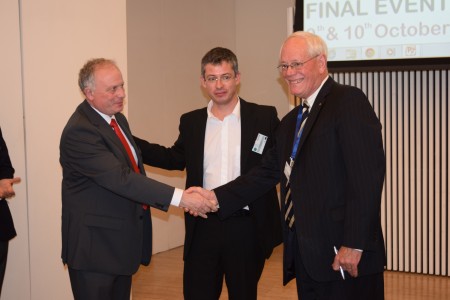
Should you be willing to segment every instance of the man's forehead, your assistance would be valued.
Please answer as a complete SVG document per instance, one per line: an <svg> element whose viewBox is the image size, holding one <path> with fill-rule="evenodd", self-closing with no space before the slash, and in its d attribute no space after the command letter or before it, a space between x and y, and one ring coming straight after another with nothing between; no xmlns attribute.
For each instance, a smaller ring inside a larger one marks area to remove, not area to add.
<svg viewBox="0 0 450 300"><path fill-rule="evenodd" d="M233 71L233 69L232 64L226 61L221 61L221 63L215 64L209 63L205 65L205 74L212 73L210 74L223 73L228 73Z"/></svg>
<svg viewBox="0 0 450 300"><path fill-rule="evenodd" d="M96 73L100 73L114 71L121 71L113 64L101 64L96 67L94 71Z"/></svg>
<svg viewBox="0 0 450 300"><path fill-rule="evenodd" d="M280 60L282 60L285 58L292 58L294 57L298 59L304 58L308 56L308 50L306 44L303 40L298 38L294 40L294 38L289 39L291 40L286 41L281 50L280 56Z"/></svg>

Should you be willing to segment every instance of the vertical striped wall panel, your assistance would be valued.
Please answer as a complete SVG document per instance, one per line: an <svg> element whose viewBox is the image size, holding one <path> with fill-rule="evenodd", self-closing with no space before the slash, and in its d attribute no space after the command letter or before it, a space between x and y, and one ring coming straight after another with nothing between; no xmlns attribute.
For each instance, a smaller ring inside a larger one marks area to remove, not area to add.
<svg viewBox="0 0 450 300"><path fill-rule="evenodd" d="M409 71L334 73L332 78L341 83L357 86L365 92L383 126L383 135L386 157L386 175L383 193L381 214L387 254L387 270L450 276L449 249L450 245L449 234L450 225L449 216L449 137L449 70L435 70L433 71Z"/></svg>

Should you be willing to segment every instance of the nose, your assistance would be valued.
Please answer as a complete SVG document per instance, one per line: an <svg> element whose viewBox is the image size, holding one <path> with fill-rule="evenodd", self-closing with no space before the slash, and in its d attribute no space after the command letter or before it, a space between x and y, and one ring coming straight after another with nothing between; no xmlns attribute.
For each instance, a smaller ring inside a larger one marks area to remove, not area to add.
<svg viewBox="0 0 450 300"><path fill-rule="evenodd" d="M126 97L126 95L125 88L123 87L118 87L116 91L117 96L124 98Z"/></svg>
<svg viewBox="0 0 450 300"><path fill-rule="evenodd" d="M219 78L217 78L216 83L217 84L215 84L217 88L221 88L223 85L222 80L219 76Z"/></svg>
<svg viewBox="0 0 450 300"><path fill-rule="evenodd" d="M296 73L296 70L294 69L295 68L289 65L287 69L287 71L286 69L283 73L283 75L286 77Z"/></svg>

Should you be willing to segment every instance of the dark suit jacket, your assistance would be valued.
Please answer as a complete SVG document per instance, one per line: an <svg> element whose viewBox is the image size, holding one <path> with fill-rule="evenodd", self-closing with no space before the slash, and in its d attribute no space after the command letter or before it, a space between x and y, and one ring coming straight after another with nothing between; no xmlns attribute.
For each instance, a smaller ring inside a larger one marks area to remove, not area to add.
<svg viewBox="0 0 450 300"><path fill-rule="evenodd" d="M145 164L167 169L173 169L182 170L186 168L187 174L186 187L203 186L203 170L204 144L207 116L207 108L202 108L185 114L181 116L179 128L180 134L174 145L170 148L148 143L135 137L136 141L142 152ZM260 163L262 155L251 151L259 132L268 137L263 154L273 145L275 129L279 123L275 107L264 106L249 103L241 98L240 102L241 116L241 174L247 173L251 168ZM281 230L278 199L276 190L273 186L256 201L250 197L240 198L241 205L228 211L226 207L219 209L219 218L223 219L249 204L251 215L257 230L258 240L266 258L270 257L274 247L281 243ZM185 239L184 258L188 257L197 219L189 214L185 214L186 235Z"/></svg>
<svg viewBox="0 0 450 300"><path fill-rule="evenodd" d="M162 210L167 210L174 192L174 188L145 177L140 153L133 141L127 120L122 114L116 114L116 119L137 152L141 174L133 172L130 160L122 144L110 126L85 100L78 107L63 130L60 143L60 160L63 170L62 193L62 261L73 269L121 275L130 275L136 272L140 263L148 264L151 253L151 223L148 216L149 210L143 211L142 202Z"/></svg>
<svg viewBox="0 0 450 300"><path fill-rule="evenodd" d="M17 235L16 233L9 207L6 199L0 199L0 241L8 241ZM2 135L1 128L0 129L0 179L13 178L14 172L10 159L7 147Z"/></svg>
<svg viewBox="0 0 450 300"><path fill-rule="evenodd" d="M334 258L333 246L339 247L343 246L364 250L358 268L360 276L384 271L385 253L380 218L381 195L385 171L385 162L380 123L366 97L358 88L340 85L330 77L321 89L311 110L302 135L291 176L291 190L295 213L295 226L299 247L304 265L308 273L314 280L321 281L340 280L340 273L332 270L331 265ZM296 121L299 106L285 116L277 130L276 144L263 159L262 166L226 185L215 189L221 209L228 211L239 205L239 199L262 193L281 179L281 198L284 199L286 182L284 171L285 164L291 154ZM284 221L283 228L285 247L284 284L296 276L288 270L286 256L288 229ZM284 215L284 205L282 205L282 215Z"/></svg>

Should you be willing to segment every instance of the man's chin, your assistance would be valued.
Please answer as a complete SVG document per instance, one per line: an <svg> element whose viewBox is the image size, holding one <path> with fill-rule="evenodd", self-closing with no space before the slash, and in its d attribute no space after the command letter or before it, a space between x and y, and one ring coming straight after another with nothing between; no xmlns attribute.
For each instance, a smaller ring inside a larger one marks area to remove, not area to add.
<svg viewBox="0 0 450 300"><path fill-rule="evenodd" d="M123 104L119 104L115 105L115 110L118 112L122 112L124 108L124 104L122 103Z"/></svg>
<svg viewBox="0 0 450 300"><path fill-rule="evenodd" d="M299 86L297 85L290 85L289 88L289 90L292 95L296 95L301 94L301 90Z"/></svg>

